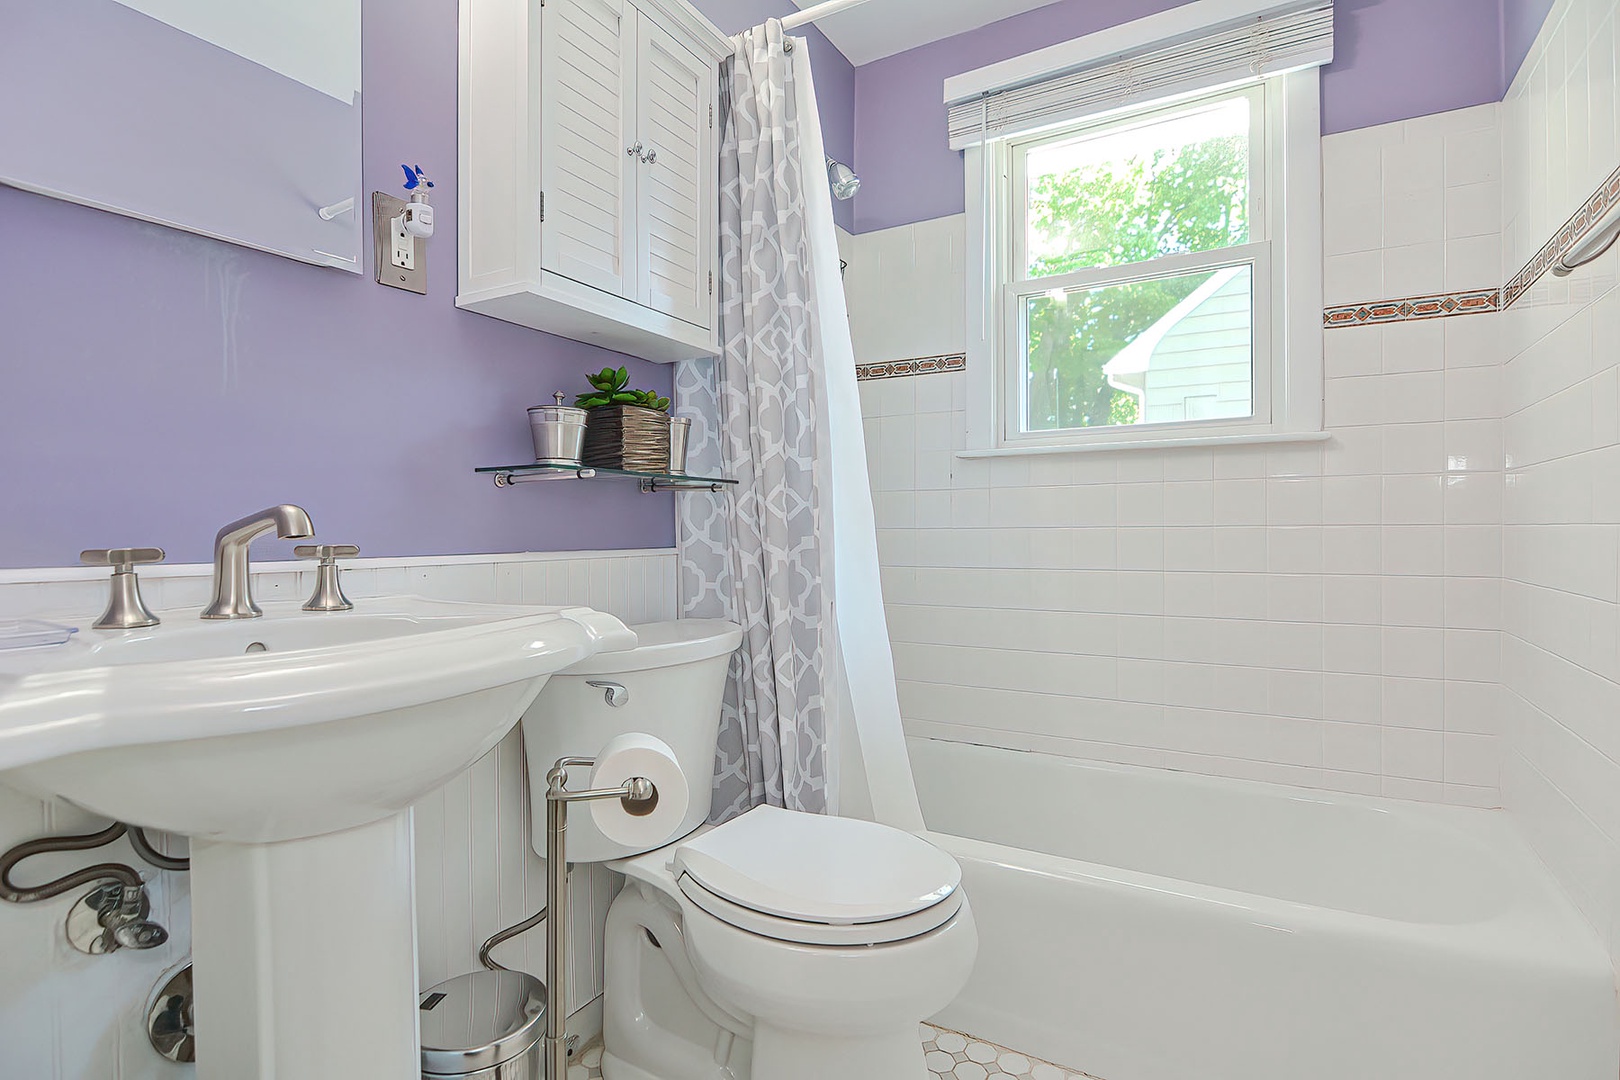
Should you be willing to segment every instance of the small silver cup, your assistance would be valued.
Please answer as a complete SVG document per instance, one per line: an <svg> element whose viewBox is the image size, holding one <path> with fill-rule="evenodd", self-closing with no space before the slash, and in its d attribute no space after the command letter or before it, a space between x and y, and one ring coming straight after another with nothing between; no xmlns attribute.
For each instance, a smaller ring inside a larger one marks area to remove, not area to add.
<svg viewBox="0 0 1620 1080"><path fill-rule="evenodd" d="M671 474L682 475L686 474L690 430L692 422L690 418L672 417L670 423L670 461L669 470Z"/></svg>

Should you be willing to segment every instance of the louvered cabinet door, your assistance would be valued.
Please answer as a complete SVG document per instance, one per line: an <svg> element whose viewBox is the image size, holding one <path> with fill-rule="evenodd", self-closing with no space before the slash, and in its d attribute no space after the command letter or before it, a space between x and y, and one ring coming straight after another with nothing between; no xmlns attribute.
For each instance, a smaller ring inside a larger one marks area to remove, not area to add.
<svg viewBox="0 0 1620 1080"><path fill-rule="evenodd" d="M712 279L716 208L712 203L717 164L713 126L717 83L716 71L643 15L639 21L637 137L647 148L644 160L638 162L637 216L640 304L703 328L712 328Z"/></svg>
<svg viewBox="0 0 1620 1080"><path fill-rule="evenodd" d="M620 0L546 0L543 11L540 171L544 203L541 230L541 268L612 294L634 299L640 284L636 239L630 228L639 160L626 152L635 140L637 10Z"/></svg>

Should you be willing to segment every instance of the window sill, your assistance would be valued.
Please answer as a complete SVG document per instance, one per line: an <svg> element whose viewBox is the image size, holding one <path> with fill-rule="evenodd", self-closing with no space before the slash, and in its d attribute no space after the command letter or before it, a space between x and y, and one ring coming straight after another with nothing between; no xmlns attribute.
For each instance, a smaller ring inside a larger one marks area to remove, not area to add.
<svg viewBox="0 0 1620 1080"><path fill-rule="evenodd" d="M1283 432L1243 433L1147 439L1098 441L1052 445L1035 445L956 451L955 458L964 459L1064 455L1082 453L1154 449L1196 448L1220 446L1307 443L1325 442L1332 437L1331 431L1315 432Z"/></svg>

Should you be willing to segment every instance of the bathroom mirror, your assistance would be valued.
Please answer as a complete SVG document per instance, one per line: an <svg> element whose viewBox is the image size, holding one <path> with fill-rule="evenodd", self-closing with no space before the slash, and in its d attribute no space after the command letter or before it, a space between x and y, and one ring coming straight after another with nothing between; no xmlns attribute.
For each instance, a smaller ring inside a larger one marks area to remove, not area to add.
<svg viewBox="0 0 1620 1080"><path fill-rule="evenodd" d="M190 0L0 0L0 183L325 266L361 272L361 0L279 0L274 4Z"/></svg>

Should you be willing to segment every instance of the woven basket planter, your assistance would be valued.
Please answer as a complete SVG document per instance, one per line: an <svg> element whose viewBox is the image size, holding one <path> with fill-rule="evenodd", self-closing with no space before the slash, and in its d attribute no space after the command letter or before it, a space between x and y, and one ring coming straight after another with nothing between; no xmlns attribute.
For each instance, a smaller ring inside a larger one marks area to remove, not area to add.
<svg viewBox="0 0 1620 1080"><path fill-rule="evenodd" d="M597 407L589 411L581 457L583 466L656 473L667 472L670 459L670 416L664 412L631 405Z"/></svg>

